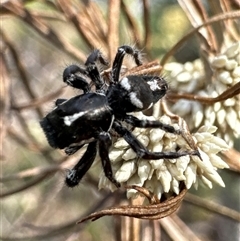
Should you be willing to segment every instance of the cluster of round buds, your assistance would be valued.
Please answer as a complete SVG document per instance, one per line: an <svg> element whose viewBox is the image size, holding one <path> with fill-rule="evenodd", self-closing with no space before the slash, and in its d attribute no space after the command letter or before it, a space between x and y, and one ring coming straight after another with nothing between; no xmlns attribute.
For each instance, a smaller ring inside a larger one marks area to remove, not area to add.
<svg viewBox="0 0 240 241"><path fill-rule="evenodd" d="M192 156L188 155L173 159L145 160L137 157L135 152L129 146L124 139L120 138L115 142L109 156L111 161L113 172L117 181L122 184L133 185L144 187L153 192L160 199L163 193L174 193L178 194L180 190L180 183L183 181L188 189L193 185L197 188L199 181L211 188L212 188L212 181L224 187L224 183L217 171L218 167L219 169L228 168L228 166L217 154L220 152L228 149L228 145L221 139L212 134L218 129L213 126L202 126L192 137L200 153L202 160L197 156ZM156 152L179 152L191 149L182 136L166 132L160 129L149 128L145 129L141 128L135 128L133 133L142 143L148 150ZM99 188L108 188L113 191L117 188L105 177L104 173L100 174ZM180 129L179 124L173 123L168 116L164 115L157 120L167 124L171 125L176 129ZM127 191L127 198L133 198L138 195L137 191L132 189ZM137 113L137 118L144 119L155 120L155 118L143 115L142 113Z"/></svg>
<svg viewBox="0 0 240 241"><path fill-rule="evenodd" d="M213 73L212 80L207 80L203 65L200 60L197 60L192 63L185 63L184 65L176 63L170 63L165 66L165 70L169 72L170 87L179 91L191 93L199 96L212 97L217 97L229 88L240 81L240 41L230 46L224 53L209 60ZM200 125L214 125L218 127L217 134L222 137L227 141L230 146L232 143L233 135L237 138L240 134L240 95L234 97L221 102L217 102L212 105L203 105L199 102L181 99L171 107L172 112L179 115L185 119L191 129L195 128L199 128Z"/></svg>

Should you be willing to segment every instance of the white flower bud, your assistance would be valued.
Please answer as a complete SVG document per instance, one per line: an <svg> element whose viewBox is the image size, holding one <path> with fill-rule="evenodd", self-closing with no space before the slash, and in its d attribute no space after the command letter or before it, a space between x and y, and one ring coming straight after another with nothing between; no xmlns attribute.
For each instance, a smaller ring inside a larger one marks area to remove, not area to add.
<svg viewBox="0 0 240 241"><path fill-rule="evenodd" d="M170 171L171 176L175 178L180 181L183 180L185 180L186 179L184 175L183 176L183 171L178 169L176 165L171 163L167 162L166 166L167 166L169 173Z"/></svg>
<svg viewBox="0 0 240 241"><path fill-rule="evenodd" d="M205 185L210 189L212 189L212 182L207 179L206 177L202 176L201 175L200 179L204 185Z"/></svg>
<svg viewBox="0 0 240 241"><path fill-rule="evenodd" d="M234 78L239 78L240 76L240 66L236 67L233 71L232 74Z"/></svg>
<svg viewBox="0 0 240 241"><path fill-rule="evenodd" d="M218 128L215 126L205 125L203 126L198 129L198 133L207 132L211 133L215 133Z"/></svg>
<svg viewBox="0 0 240 241"><path fill-rule="evenodd" d="M184 172L186 169L190 161L190 156L188 155L180 157L176 160L176 165L177 169L181 172Z"/></svg>
<svg viewBox="0 0 240 241"><path fill-rule="evenodd" d="M122 138L119 138L113 145L114 147L120 149L124 149L129 148L129 144Z"/></svg>
<svg viewBox="0 0 240 241"><path fill-rule="evenodd" d="M156 143L160 141L163 137L165 133L165 131L164 131L159 128L153 128L155 129L151 129L149 133L150 133L150 138L151 142Z"/></svg>
<svg viewBox="0 0 240 241"><path fill-rule="evenodd" d="M179 189L179 183L174 177L171 183L171 189L172 189L174 193L178 195L180 190Z"/></svg>
<svg viewBox="0 0 240 241"><path fill-rule="evenodd" d="M221 68L225 67L225 66L227 62L227 56L225 55L220 55L216 57L215 57L212 62L211 65L216 68Z"/></svg>
<svg viewBox="0 0 240 241"><path fill-rule="evenodd" d="M117 149L113 149L109 154L109 157L112 163L114 163L122 160L122 155L124 152L123 148L122 150L120 149L121 150Z"/></svg>
<svg viewBox="0 0 240 241"><path fill-rule="evenodd" d="M137 169L136 164L134 161L125 161L127 162L123 162L122 166L119 168L115 175L116 180L121 183L126 182L133 174L136 170Z"/></svg>
<svg viewBox="0 0 240 241"><path fill-rule="evenodd" d="M197 169L197 165L195 163L191 162L190 162L185 171L185 174L186 180L184 181L187 188L187 189L191 189L190 188L193 184L194 182L195 184L197 173L196 174Z"/></svg>
<svg viewBox="0 0 240 241"><path fill-rule="evenodd" d="M137 171L138 175L140 178L143 183L148 177L151 170L151 165L148 160L142 160L142 159L138 161L138 167Z"/></svg>
<svg viewBox="0 0 240 241"><path fill-rule="evenodd" d="M176 78L177 81L180 82L185 83L183 82L188 82L192 79L192 75L188 72L181 72L183 73L178 74Z"/></svg>
<svg viewBox="0 0 240 241"><path fill-rule="evenodd" d="M222 179L218 173L214 170L212 172L208 172L204 173L204 176L208 179L214 182L223 187L225 187L225 185Z"/></svg>
<svg viewBox="0 0 240 241"><path fill-rule="evenodd" d="M137 156L135 152L130 148L131 149L129 149L123 154L122 159L127 160L125 161L130 160L131 160L135 158Z"/></svg>
<svg viewBox="0 0 240 241"><path fill-rule="evenodd" d="M239 53L240 49L240 42L237 42L231 46L227 49L225 53L228 58L232 58L234 57Z"/></svg>
<svg viewBox="0 0 240 241"><path fill-rule="evenodd" d="M210 161L214 167L216 167L220 169L229 168L229 167L226 162L225 162L218 156L214 154L210 154L209 157L210 157Z"/></svg>
<svg viewBox="0 0 240 241"><path fill-rule="evenodd" d="M231 70L232 70L237 67L238 64L236 60L233 59L229 60L228 58L225 68L230 71Z"/></svg>
<svg viewBox="0 0 240 241"><path fill-rule="evenodd" d="M213 136L212 141L214 144L220 147L221 147L221 151L224 150L228 150L229 148L228 144L222 139L216 136Z"/></svg>
<svg viewBox="0 0 240 241"><path fill-rule="evenodd" d="M164 159L160 159L156 160L150 160L149 162L154 170L156 169L160 169L167 168L165 167L167 166L163 165L164 161Z"/></svg>

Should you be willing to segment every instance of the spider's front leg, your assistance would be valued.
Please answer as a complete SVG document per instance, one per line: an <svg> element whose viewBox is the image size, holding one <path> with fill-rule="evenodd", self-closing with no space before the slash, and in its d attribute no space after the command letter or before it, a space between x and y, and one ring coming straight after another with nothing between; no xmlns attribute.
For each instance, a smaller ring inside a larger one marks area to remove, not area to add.
<svg viewBox="0 0 240 241"><path fill-rule="evenodd" d="M97 149L96 147L97 143L96 141L89 143L87 149L77 164L71 169L69 171L66 177L65 182L68 187L73 187L79 184L79 183L83 176L84 176L91 166L96 157Z"/></svg>
<svg viewBox="0 0 240 241"><path fill-rule="evenodd" d="M97 60L101 65L106 66L110 65L109 64L109 63L103 56L101 52L97 49L90 54L85 63L87 72L88 72L89 76L95 85L97 90L101 90L105 83L104 82L102 78L96 65Z"/></svg>
<svg viewBox="0 0 240 241"><path fill-rule="evenodd" d="M167 132L179 135L180 133L181 135L181 130L176 130L173 126L166 124L163 123L159 121L155 120L141 120L134 116L130 115L126 115L124 118L124 121L130 124L134 127L147 128L159 128Z"/></svg>
<svg viewBox="0 0 240 241"><path fill-rule="evenodd" d="M98 136L99 144L99 153L101 160L104 172L106 177L118 188L120 187L120 183L116 181L116 180L113 176L113 174L111 164L109 157L109 148L110 148L112 143L110 134L107 132L103 132L105 131L101 132L100 132Z"/></svg>
<svg viewBox="0 0 240 241"><path fill-rule="evenodd" d="M196 150L191 151L171 152L151 152L140 142L138 140L131 132L120 124L121 123L114 122L113 124L113 128L118 134L122 136L125 140L136 153L138 157L149 160L166 159L173 159L188 155L196 155L200 157L200 153Z"/></svg>
<svg viewBox="0 0 240 241"><path fill-rule="evenodd" d="M113 82L117 83L119 80L120 73L124 56L127 54L133 57L135 61L135 62L138 66L142 64L140 52L132 47L127 45L122 45L124 46L119 47L117 53L113 62L112 71L112 78Z"/></svg>

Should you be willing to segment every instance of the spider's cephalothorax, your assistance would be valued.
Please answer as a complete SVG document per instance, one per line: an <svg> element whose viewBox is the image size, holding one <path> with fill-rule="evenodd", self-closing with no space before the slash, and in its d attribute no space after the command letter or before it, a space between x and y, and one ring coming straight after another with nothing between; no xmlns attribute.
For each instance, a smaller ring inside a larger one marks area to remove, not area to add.
<svg viewBox="0 0 240 241"><path fill-rule="evenodd" d="M120 72L124 56L127 54L133 57L137 65L141 65L140 55L139 51L129 46L124 45L119 48L113 63L110 82L108 86L102 78L96 65L96 62L100 62L104 66L109 64L102 56L99 50L94 50L86 60L85 67L81 67L74 65L69 66L64 70L63 77L64 82L73 87L83 90L83 94L74 97L68 100L59 98L56 102L56 106L40 123L44 131L50 145L55 148L65 149L66 154L73 154L85 145L87 145L87 149L79 161L69 172L66 178L66 184L71 187L77 185L90 167L95 159L98 148L104 172L107 178L119 188L120 185L113 176L111 165L109 158L109 149L111 146L111 130L113 130L125 139L130 146L136 153L138 157L149 160L156 159L172 159L187 155L198 155L198 151L166 152L150 152L121 122L125 122L134 127L147 128L160 128L168 132L177 134L181 133L170 126L157 121L141 120L128 113L142 111L149 108L166 94L168 86L164 78L158 76L144 75L134 75L126 76L120 79ZM90 85L85 78L90 78L97 90L91 91Z"/></svg>

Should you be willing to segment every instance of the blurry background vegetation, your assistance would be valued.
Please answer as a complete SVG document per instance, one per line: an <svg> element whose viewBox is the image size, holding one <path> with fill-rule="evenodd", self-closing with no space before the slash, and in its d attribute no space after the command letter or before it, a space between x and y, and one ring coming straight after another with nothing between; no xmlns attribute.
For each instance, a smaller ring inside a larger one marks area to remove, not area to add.
<svg viewBox="0 0 240 241"><path fill-rule="evenodd" d="M3 240L94 240L131 240L130 226L134 224L128 218L112 217L105 217L93 223L89 222L81 225L75 225L76 221L85 215L108 206L118 205L126 202L124 194L119 191L112 193L97 189L97 180L99 169L95 164L78 187L73 189L67 188L64 184L65 170L70 167L79 159L80 153L68 158L62 151L50 149L39 125L39 121L54 105L54 100L58 97L71 97L79 92L66 87L62 81L62 71L68 65L74 63L83 64L86 57L93 48L100 48L104 55L112 59L118 46L124 44L134 44L145 53L146 60L160 60L169 50L177 42L193 28L186 14L177 1L172 0L150 1L110 1L51 1L1 1L1 125L1 191L0 233ZM229 215L231 210L227 209L225 216L212 211L211 207L207 210L196 204L184 201L178 213L165 221L140 221L141 233L139 240L160 240L183 240L173 236L174 232L185 233L185 240L207 240L222 241L227 240L238 241L240 224ZM201 186L198 191L190 190L191 193L196 195L198 202L202 198L240 212L239 182L239 173L240 169L238 164L238 169L222 171L221 175L226 185L225 189L214 185L212 191ZM171 59L183 63L200 57L200 44L195 34L183 44ZM211 16L221 13L223 3L227 3L231 10L239 9L239 1L206 1L200 3ZM236 146L240 151L239 144L236 139Z"/></svg>

